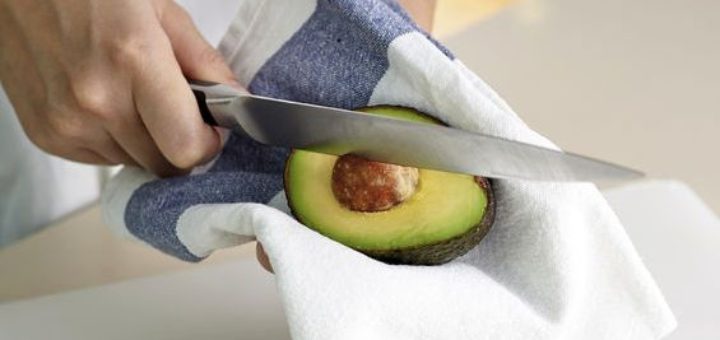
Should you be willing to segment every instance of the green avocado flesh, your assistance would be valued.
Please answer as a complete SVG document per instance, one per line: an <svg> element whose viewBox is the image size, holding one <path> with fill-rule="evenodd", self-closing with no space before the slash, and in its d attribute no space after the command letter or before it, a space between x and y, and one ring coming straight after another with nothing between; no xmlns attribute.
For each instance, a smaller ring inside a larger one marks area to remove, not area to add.
<svg viewBox="0 0 720 340"><path fill-rule="evenodd" d="M387 210L374 212L353 211L341 204L336 198L332 189L332 175L337 156L298 150L294 150L287 162L285 176L286 195L293 214L302 223L328 237L371 256L390 263L425 264L437 264L446 262L465 253L477 244L489 229L493 215L492 193L488 181L484 179L477 179L473 176L423 169L419 169L419 179L414 194L402 202ZM361 111L412 121L439 124L436 120L411 109L384 106L367 108Z"/></svg>

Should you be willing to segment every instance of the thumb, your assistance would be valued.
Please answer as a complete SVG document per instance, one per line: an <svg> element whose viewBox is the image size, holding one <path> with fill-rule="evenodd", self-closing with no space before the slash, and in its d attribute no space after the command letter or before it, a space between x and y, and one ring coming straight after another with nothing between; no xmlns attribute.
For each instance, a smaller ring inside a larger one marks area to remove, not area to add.
<svg viewBox="0 0 720 340"><path fill-rule="evenodd" d="M234 75L220 53L208 43L197 29L188 13L173 1L169 1L163 10L161 18L161 24L171 43L176 58L185 76L191 79L209 81L239 86Z"/></svg>
<svg viewBox="0 0 720 340"><path fill-rule="evenodd" d="M271 263L268 256L260 242L256 242L256 256L258 261L263 268L267 271L271 273L274 273Z"/></svg>

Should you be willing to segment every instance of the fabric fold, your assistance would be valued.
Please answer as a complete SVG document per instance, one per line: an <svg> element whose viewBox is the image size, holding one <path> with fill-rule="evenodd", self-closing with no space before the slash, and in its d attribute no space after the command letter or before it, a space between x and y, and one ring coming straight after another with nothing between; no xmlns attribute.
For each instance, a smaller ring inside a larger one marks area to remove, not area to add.
<svg viewBox="0 0 720 340"><path fill-rule="evenodd" d="M204 172L177 179L152 180L134 188L126 205L106 204L113 223L158 249L191 262L209 255L213 250L257 239L263 243L275 270L277 283L294 339L382 338L421 339L521 339L534 338L649 339L662 337L674 328L675 320L652 277L642 263L616 216L593 185L538 183L516 180L495 180L497 211L495 224L484 240L466 255L446 265L434 267L388 266L324 237L303 226L287 214L281 195L283 163L288 150L267 147L237 136L230 137L217 161ZM257 12L241 14L221 44L230 64L254 94L344 108L384 104L412 107L436 117L452 126L554 148L551 142L530 129L490 87L412 23L397 4L389 0L298 0L283 8L281 1L246 0L245 6ZM136 187L137 170L125 170L115 180L115 187ZM113 198L123 190L109 190L105 202L124 202ZM272 24L282 20L288 22L274 31Z"/></svg>

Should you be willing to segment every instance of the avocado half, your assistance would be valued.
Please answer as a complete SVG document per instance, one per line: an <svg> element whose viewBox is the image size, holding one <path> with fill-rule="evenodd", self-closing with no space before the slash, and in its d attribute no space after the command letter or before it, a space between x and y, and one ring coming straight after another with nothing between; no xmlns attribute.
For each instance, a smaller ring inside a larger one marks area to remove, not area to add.
<svg viewBox="0 0 720 340"><path fill-rule="evenodd" d="M337 165L341 157L294 149L286 163L284 179L286 197L293 215L303 224L328 237L378 260L392 264L434 265L446 263L466 253L478 244L491 228L495 213L495 204L491 183L488 179L469 175L422 169L416 171L417 180L413 193L392 207L379 211L357 211L343 202L335 189L337 178ZM442 124L435 119L412 109L392 106L376 106L362 109L358 111L421 123Z"/></svg>

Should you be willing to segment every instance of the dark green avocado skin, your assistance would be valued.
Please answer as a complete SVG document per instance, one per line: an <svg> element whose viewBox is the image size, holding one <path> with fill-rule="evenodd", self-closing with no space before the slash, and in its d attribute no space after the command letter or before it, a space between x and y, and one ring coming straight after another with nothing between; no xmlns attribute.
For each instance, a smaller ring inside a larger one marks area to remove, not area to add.
<svg viewBox="0 0 720 340"><path fill-rule="evenodd" d="M479 185L483 187L488 199L485 213L480 223L466 233L447 240L419 247L382 250L358 250L369 256L386 263L393 264L422 265L438 265L446 263L465 254L478 245L489 231L494 221L495 213L495 201L492 186L489 180L485 178L477 177L476 179Z"/></svg>
<svg viewBox="0 0 720 340"><path fill-rule="evenodd" d="M494 222L496 210L496 205L492 182L489 178L475 177L477 184L483 188L487 198L487 206L482 219L476 226L465 233L449 239L426 245L408 248L371 250L352 248L380 261L390 264L419 265L438 265L446 263L465 254L479 244L491 228ZM300 223L305 223L296 212L289 194L288 176L289 166L285 167L284 183L286 196L291 212ZM435 118L412 109L417 113L430 118L438 125L447 125ZM287 158L289 162L294 152ZM362 111L369 112L364 109Z"/></svg>
<svg viewBox="0 0 720 340"><path fill-rule="evenodd" d="M487 196L487 204L485 212L481 221L473 228L467 232L450 239L439 242L418 247L392 249L372 250L352 248L380 261L390 264L421 265L427 266L444 264L452 260L465 254L479 244L491 228L494 221L496 208L495 199L491 182L488 178L476 177L476 182L480 185ZM305 223L296 212L288 193L290 189L287 179L288 177L288 167L285 168L285 191L289 207L294 217L302 223Z"/></svg>

